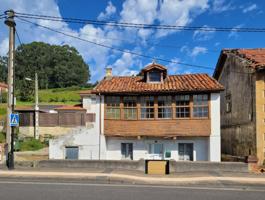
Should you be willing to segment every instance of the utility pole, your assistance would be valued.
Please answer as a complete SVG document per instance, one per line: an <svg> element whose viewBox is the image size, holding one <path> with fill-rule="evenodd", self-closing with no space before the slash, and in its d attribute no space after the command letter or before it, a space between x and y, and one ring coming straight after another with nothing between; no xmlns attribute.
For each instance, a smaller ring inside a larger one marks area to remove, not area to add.
<svg viewBox="0 0 265 200"><path fill-rule="evenodd" d="M8 152L7 165L9 169L14 169L14 135L15 127L11 127L10 124L10 116L14 111L14 60L14 54L15 48L14 50L15 44L15 28L16 24L14 20L14 14L15 14L13 10L9 10L4 13L7 15L7 20L6 18L5 23L9 28L9 40L8 69L8 94L7 115L7 128L6 137L8 145Z"/></svg>
<svg viewBox="0 0 265 200"><path fill-rule="evenodd" d="M39 74L35 73L35 122L34 137L35 139L39 139L39 107L38 92L38 75Z"/></svg>

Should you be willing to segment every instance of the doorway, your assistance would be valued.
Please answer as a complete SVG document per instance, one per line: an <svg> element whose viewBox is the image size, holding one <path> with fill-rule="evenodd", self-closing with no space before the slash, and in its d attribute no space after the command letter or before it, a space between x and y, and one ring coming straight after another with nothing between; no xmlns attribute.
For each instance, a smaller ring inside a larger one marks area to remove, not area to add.
<svg viewBox="0 0 265 200"><path fill-rule="evenodd" d="M133 143L121 143L121 149L122 159L133 160Z"/></svg>
<svg viewBox="0 0 265 200"><path fill-rule="evenodd" d="M70 160L74 159L78 159L79 155L79 147L71 146L66 146L65 149L65 159L72 159Z"/></svg>
<svg viewBox="0 0 265 200"><path fill-rule="evenodd" d="M193 155L193 143L179 143L178 146L178 154L179 160L188 161L192 161L194 160Z"/></svg>

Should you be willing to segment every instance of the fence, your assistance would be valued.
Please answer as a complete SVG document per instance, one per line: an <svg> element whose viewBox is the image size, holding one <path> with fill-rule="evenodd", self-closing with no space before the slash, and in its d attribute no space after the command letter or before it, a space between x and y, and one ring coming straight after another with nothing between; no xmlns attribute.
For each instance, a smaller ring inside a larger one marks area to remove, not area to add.
<svg viewBox="0 0 265 200"><path fill-rule="evenodd" d="M87 121L88 122L95 122L95 115L94 113L76 112L68 112L48 113L44 113L40 112L39 115L39 126L42 127L51 127L60 126L64 127L79 126L85 126ZM35 116L34 112L27 112L23 113L20 113L20 123L19 125L23 127L28 126L34 126L34 120Z"/></svg>

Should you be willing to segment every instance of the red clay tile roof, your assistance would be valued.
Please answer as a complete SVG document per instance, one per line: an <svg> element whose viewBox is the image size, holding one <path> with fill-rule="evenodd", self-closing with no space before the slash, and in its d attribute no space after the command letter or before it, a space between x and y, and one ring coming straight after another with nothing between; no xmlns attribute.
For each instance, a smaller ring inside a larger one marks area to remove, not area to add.
<svg viewBox="0 0 265 200"><path fill-rule="evenodd" d="M262 48L258 49L239 49L237 50L237 54L244 58L245 58L251 62L250 66L256 69L257 68L265 68L265 48Z"/></svg>
<svg viewBox="0 0 265 200"><path fill-rule="evenodd" d="M56 108L54 109L57 110L86 110L82 107L83 106L79 104L77 105L67 105Z"/></svg>
<svg viewBox="0 0 265 200"><path fill-rule="evenodd" d="M79 92L80 95L92 94L91 93L92 90L91 89L89 90L84 90Z"/></svg>
<svg viewBox="0 0 265 200"><path fill-rule="evenodd" d="M0 87L2 88L6 88L7 90L8 86L8 85L4 83L0 82Z"/></svg>
<svg viewBox="0 0 265 200"><path fill-rule="evenodd" d="M104 79L92 90L92 93L156 93L165 92L163 93L172 92L185 92L208 91L220 91L225 88L220 84L213 78L212 78L206 74L186 74L184 75L170 75L165 79L163 83L146 83L143 78L144 77L138 76L122 77L120 76Z"/></svg>
<svg viewBox="0 0 265 200"><path fill-rule="evenodd" d="M163 70L167 70L168 69L164 66L157 63L153 63L149 64L144 68L141 70L142 72L149 71L155 68L159 69L163 71Z"/></svg>

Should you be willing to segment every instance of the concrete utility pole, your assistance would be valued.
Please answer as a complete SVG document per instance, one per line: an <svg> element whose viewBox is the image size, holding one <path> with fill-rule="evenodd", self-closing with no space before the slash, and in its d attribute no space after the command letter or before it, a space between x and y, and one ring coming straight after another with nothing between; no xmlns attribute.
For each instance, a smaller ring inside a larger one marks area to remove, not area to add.
<svg viewBox="0 0 265 200"><path fill-rule="evenodd" d="M38 92L38 75L39 74L35 73L35 122L34 137L35 139L39 139L39 107Z"/></svg>
<svg viewBox="0 0 265 200"><path fill-rule="evenodd" d="M9 28L9 45L8 72L8 94L7 115L7 128L6 137L8 145L8 154L7 165L9 169L14 169L14 134L15 128L10 126L10 120L9 118L10 116L14 111L14 66L15 36L15 28L16 24L14 20L14 12L13 10L9 10L4 13L8 16L6 20L5 19L5 23Z"/></svg>

